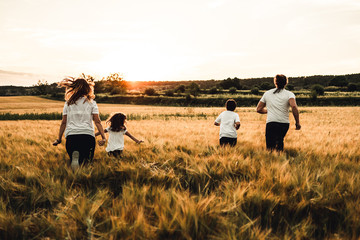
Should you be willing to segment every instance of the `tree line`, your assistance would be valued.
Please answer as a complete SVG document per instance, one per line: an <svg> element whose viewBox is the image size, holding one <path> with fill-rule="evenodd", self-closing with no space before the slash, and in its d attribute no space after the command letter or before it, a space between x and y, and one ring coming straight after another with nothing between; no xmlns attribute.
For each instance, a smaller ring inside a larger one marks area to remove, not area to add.
<svg viewBox="0 0 360 240"><path fill-rule="evenodd" d="M113 95L124 94L128 94L132 92L139 93L151 96L156 96L160 92L169 97L179 94L183 94L195 97L203 93L212 94L216 94L224 90L230 93L235 93L239 90L250 90L252 94L258 94L260 90L267 90L274 87L272 77L243 79L237 77L220 80L203 80L181 81L161 81L131 82L125 81L120 73L114 73L99 80L89 75L81 74L84 78L95 81L95 94L108 94ZM360 72L359 74L337 75L324 75L297 77L290 77L287 87L290 90L300 90L302 89L309 90L318 95L323 95L325 91L360 91ZM30 87L6 86L0 86L0 96L38 95L52 95L54 98L63 96L64 90L58 88L56 83L49 84L47 81L39 80L36 84Z"/></svg>

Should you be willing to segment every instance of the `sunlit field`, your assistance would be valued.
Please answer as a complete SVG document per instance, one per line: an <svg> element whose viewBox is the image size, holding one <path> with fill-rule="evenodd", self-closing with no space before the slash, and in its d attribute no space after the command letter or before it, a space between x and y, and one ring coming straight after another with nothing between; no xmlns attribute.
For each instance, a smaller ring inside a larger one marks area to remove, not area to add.
<svg viewBox="0 0 360 240"><path fill-rule="evenodd" d="M290 129L285 140L285 152L281 154L270 153L265 150L265 116L257 114L253 108L237 108L242 125L238 133L238 145L234 148L218 148L218 128L212 124L224 108L186 108L99 104L100 113L109 113L117 111L144 116L127 122L128 131L138 138L144 140L144 144L136 145L130 138L125 139L125 149L122 159L116 159L106 156L105 147L97 146L93 163L74 173L65 165L68 158L64 147L65 141L57 147L50 145L57 137L60 121L0 121L0 239L198 239L303 239L310 238L343 239L360 237L360 188L359 107L300 107L301 131L295 131L292 116ZM61 112L64 103L32 97L16 97L12 98L0 98L0 113Z"/></svg>

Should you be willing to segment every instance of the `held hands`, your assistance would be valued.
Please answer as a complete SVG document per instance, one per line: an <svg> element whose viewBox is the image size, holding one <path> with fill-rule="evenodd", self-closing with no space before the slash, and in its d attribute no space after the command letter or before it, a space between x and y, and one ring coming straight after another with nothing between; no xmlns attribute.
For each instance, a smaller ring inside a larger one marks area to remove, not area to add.
<svg viewBox="0 0 360 240"><path fill-rule="evenodd" d="M107 139L103 139L98 141L99 146L103 146L105 144L106 140Z"/></svg>
<svg viewBox="0 0 360 240"><path fill-rule="evenodd" d="M296 126L295 130L300 130L301 129L301 125L298 123L295 124Z"/></svg>

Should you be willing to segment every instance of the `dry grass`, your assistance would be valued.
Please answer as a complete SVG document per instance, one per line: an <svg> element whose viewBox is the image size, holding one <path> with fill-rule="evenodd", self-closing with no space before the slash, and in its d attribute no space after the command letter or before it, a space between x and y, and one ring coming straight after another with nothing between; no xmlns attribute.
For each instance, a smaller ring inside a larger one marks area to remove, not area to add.
<svg viewBox="0 0 360 240"><path fill-rule="evenodd" d="M64 144L52 148L51 143L57 134L60 121L0 121L0 239L37 239L41 238L62 239L96 238L101 239L261 239L360 238L360 190L359 163L360 157L359 140L360 125L356 123L360 116L359 107L339 108L301 108L302 131L295 131L292 125L286 138L284 154L278 155L264 151L264 137L265 117L257 114L250 108L237 109L242 123L239 133L237 148L231 149L218 148L218 128L213 125L214 115L221 113L222 108L189 108L159 107L99 104L100 111L106 113L117 111L151 116L146 120L128 121L128 130L136 136L145 140L143 145L136 145L130 139L126 139L124 157L120 160L107 157L103 147L97 147L93 164L82 169L75 174L64 165L67 157ZM21 113L33 110L31 106L42 105L35 101L19 104L6 110L4 103L0 104L0 110L6 112L13 111ZM63 103L52 101L51 109L61 111ZM195 114L202 113L209 117L191 117ZM47 111L46 107L40 107L34 111ZM159 115L171 113L175 116Z"/></svg>

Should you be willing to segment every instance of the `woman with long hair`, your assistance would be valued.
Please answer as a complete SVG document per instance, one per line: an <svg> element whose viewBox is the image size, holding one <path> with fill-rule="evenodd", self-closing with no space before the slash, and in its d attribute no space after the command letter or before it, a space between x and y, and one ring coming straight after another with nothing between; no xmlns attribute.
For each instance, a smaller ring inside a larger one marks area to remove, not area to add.
<svg viewBox="0 0 360 240"><path fill-rule="evenodd" d="M77 78L67 77L57 85L60 87L65 87L65 100L66 100L63 111L63 116L59 131L58 138L54 141L53 145L56 146L61 143L63 134L65 131L66 145L66 150L70 158L71 167L75 170L81 165L87 163L93 159L95 147L95 136L93 122L93 120L103 139L98 142L100 146L105 144L106 140L104 132L99 115L98 107L94 99L95 98L94 91L94 83L83 78Z"/></svg>
<svg viewBox="0 0 360 240"><path fill-rule="evenodd" d="M274 83L276 87L265 92L258 104L256 109L258 113L263 114L267 114L266 127L266 146L268 150L283 151L284 143L284 138L289 128L290 121L289 120L289 107L291 107L293 115L295 119L296 130L300 130L301 128L299 117L299 113L297 105L295 99L295 95L291 92L285 89L288 82L287 76L281 74L277 74L274 79Z"/></svg>

